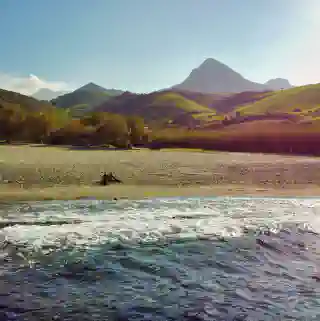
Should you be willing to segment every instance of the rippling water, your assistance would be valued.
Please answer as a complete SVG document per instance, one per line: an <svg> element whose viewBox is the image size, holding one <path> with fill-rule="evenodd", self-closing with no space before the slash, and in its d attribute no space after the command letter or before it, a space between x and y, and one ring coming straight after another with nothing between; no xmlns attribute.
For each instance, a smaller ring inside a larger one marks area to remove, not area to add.
<svg viewBox="0 0 320 321"><path fill-rule="evenodd" d="M213 199L159 199L139 201L96 201L42 202L1 206L0 214L0 320L151 320L196 320L320 320L320 236L320 199L253 199L217 198Z"/></svg>

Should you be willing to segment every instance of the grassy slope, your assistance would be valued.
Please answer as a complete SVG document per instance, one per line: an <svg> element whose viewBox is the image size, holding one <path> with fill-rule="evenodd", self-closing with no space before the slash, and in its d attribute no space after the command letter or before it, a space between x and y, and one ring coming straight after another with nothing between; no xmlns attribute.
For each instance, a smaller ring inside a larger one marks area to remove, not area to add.
<svg viewBox="0 0 320 321"><path fill-rule="evenodd" d="M243 115L259 115L268 113L291 113L296 109L301 109L300 116L310 115L313 116L313 121L317 120L316 115L320 120L320 85L310 85L290 89L282 91L266 92L246 92L235 94L228 94L224 93L211 95L184 91L166 91L142 95L129 94L122 97L117 97L117 100L112 100L103 105L103 109L107 111L118 112L124 114L136 114L148 118L169 118L179 114L193 112L193 117L207 123L222 120L221 115L235 111L239 111Z"/></svg>
<svg viewBox="0 0 320 321"><path fill-rule="evenodd" d="M183 96L177 93L165 93L160 95L156 95L154 100L153 101L150 105L150 107L159 108L157 107L162 108L163 106L177 108L189 113L192 112L212 112L208 107L201 105L196 102L189 99L184 98Z"/></svg>
<svg viewBox="0 0 320 321"><path fill-rule="evenodd" d="M123 114L126 115L136 115L141 116L147 120L158 119L171 119L187 113L204 113L213 114L215 111L206 106L201 105L194 101L183 97L180 93L165 91L167 92L157 92L149 94L138 94L126 93L120 96L111 99L95 109L96 110Z"/></svg>
<svg viewBox="0 0 320 321"><path fill-rule="evenodd" d="M69 109L71 113L76 116L80 116L87 112L91 111L93 107L101 104L109 99L113 96L105 92L96 92L98 91L93 92L85 90L80 90L60 96L53 100L52 101L55 105L60 108Z"/></svg>
<svg viewBox="0 0 320 321"><path fill-rule="evenodd" d="M274 94L274 92L245 92L234 94L226 93L208 94L196 93L183 91L178 93L179 94L202 105L209 107L212 111L211 113L205 112L194 115L194 118L199 119L204 122L220 121L224 118L224 114L232 112L241 106L245 105L249 103L254 103Z"/></svg>
<svg viewBox="0 0 320 321"><path fill-rule="evenodd" d="M233 120L235 123L220 125L220 127L215 125L205 124L204 128L233 133L245 134L246 133L262 133L284 131L290 131L300 133L315 131L319 131L320 116L320 84L297 87L286 90L266 93L256 93L257 98L260 94L260 99L248 104L238 106L235 110L240 112L240 115L244 117L243 119L239 118ZM242 95L244 97L245 92L228 98L228 100L235 100L236 96ZM219 112L219 105L217 109Z"/></svg>
<svg viewBox="0 0 320 321"><path fill-rule="evenodd" d="M189 100L191 100L203 106L205 106L211 108L218 102L233 95L234 94L226 93L222 93L208 94L195 92L185 91L171 91L178 94Z"/></svg>
<svg viewBox="0 0 320 321"><path fill-rule="evenodd" d="M274 94L268 96L259 101L238 108L236 109L242 113L240 114L255 114L276 113L274 112L280 113L284 112L285 113L292 112L296 109L300 109L304 115L310 111L314 111L320 108L320 84L315 85L311 85L292 88L287 90L274 92Z"/></svg>
<svg viewBox="0 0 320 321"><path fill-rule="evenodd" d="M14 92L1 89L0 90L0 107L13 108L20 108L27 111L31 111L52 110L53 106L49 103L41 101L39 101L31 97L27 96Z"/></svg>
<svg viewBox="0 0 320 321"><path fill-rule="evenodd" d="M222 97L219 101L218 99L212 103L211 107L215 109L218 113L223 114L231 112L243 105L252 104L257 102L267 97L271 97L275 93L270 91L271 92L245 92L234 94L228 96Z"/></svg>

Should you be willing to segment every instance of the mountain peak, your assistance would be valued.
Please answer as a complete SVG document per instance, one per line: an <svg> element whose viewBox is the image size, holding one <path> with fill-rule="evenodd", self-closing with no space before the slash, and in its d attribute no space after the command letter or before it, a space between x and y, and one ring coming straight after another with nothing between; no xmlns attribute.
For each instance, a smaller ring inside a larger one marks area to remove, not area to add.
<svg viewBox="0 0 320 321"><path fill-rule="evenodd" d="M220 62L213 58L207 58L199 65L201 66L210 65L218 63L220 64Z"/></svg>
<svg viewBox="0 0 320 321"><path fill-rule="evenodd" d="M210 67L219 65L222 66L226 66L226 65L219 61L213 58L208 58L206 59L202 62L198 68L203 67Z"/></svg>
<svg viewBox="0 0 320 321"><path fill-rule="evenodd" d="M237 73L225 64L213 58L208 58L202 62L199 67L196 68L192 71L194 72L196 71L206 73L231 73L229 72Z"/></svg>
<svg viewBox="0 0 320 321"><path fill-rule="evenodd" d="M280 78L272 80L265 84L253 82L245 78L240 74L225 64L213 58L207 58L200 66L192 70L189 76L181 83L173 87L173 89L188 91L207 93L238 93L246 91L255 91L259 92L271 90L277 90L281 88L287 89L292 87L288 81Z"/></svg>
<svg viewBox="0 0 320 321"><path fill-rule="evenodd" d="M90 82L85 85L77 89L78 90L95 91L99 91L99 92L108 90L92 82Z"/></svg>
<svg viewBox="0 0 320 321"><path fill-rule="evenodd" d="M208 58L197 68L193 69L189 76L180 84L174 87L175 89L207 93L219 93L226 92L235 93L245 91L262 91L266 88L264 85L255 83L248 80L225 64L213 58Z"/></svg>
<svg viewBox="0 0 320 321"><path fill-rule="evenodd" d="M89 83L77 89L76 92L81 91L88 91L94 93L103 93L107 94L111 96L116 96L122 94L123 92L122 90L114 89L107 89L92 82L89 82Z"/></svg>

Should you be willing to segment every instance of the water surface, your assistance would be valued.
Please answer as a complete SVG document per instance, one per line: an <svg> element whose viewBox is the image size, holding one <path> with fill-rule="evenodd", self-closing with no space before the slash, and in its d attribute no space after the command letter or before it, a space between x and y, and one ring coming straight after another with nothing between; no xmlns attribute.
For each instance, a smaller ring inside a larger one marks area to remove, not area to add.
<svg viewBox="0 0 320 321"><path fill-rule="evenodd" d="M250 199L228 198L204 199L182 199L158 199L139 201L94 201L40 202L2 206L0 216L0 320L162 320L320 320L320 252L319 248L320 240L320 199L280 199L264 198Z"/></svg>

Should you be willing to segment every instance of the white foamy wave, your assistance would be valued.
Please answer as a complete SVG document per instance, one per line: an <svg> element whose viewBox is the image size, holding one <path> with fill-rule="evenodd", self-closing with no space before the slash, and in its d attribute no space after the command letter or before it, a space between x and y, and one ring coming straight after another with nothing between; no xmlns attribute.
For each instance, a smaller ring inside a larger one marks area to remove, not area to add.
<svg viewBox="0 0 320 321"><path fill-rule="evenodd" d="M36 249L65 246L88 247L108 242L120 241L129 242L149 242L176 238L230 237L242 235L244 227L255 230L264 226L278 231L280 222L297 223L301 226L306 223L316 232L320 232L320 199L250 199L228 198L217 198L215 199L159 199L139 201L121 201L115 202L97 201L39 202L24 206L22 210L17 207L10 210L3 220L12 221L15 225L6 227L0 230L0 239L17 245L22 244L26 247ZM26 221L29 225L23 225ZM59 225L53 225L56 221Z"/></svg>

